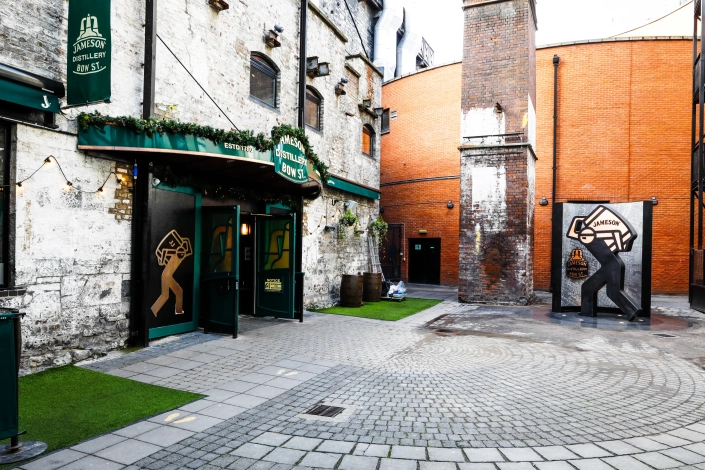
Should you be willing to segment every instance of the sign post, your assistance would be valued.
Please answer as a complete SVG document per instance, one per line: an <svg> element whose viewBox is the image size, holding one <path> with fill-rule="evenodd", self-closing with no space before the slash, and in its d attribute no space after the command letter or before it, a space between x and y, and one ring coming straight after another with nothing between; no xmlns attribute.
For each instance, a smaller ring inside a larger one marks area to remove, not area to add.
<svg viewBox="0 0 705 470"><path fill-rule="evenodd" d="M111 41L110 0L69 0L68 27L67 82L67 105L81 105L101 101L109 101L111 97Z"/></svg>

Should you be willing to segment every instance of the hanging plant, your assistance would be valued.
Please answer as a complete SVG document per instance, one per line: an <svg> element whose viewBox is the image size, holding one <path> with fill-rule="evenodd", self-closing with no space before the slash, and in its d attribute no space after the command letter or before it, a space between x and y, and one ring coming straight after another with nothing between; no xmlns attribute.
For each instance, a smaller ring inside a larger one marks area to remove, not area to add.
<svg viewBox="0 0 705 470"><path fill-rule="evenodd" d="M348 209L345 213L339 220L339 224L342 226L349 227L353 227L356 223L357 225L358 220L357 216L352 213L350 209Z"/></svg>
<svg viewBox="0 0 705 470"><path fill-rule="evenodd" d="M370 223L369 226L370 233L374 236L376 241L380 246L388 231L388 224L384 221L380 215L376 220Z"/></svg>

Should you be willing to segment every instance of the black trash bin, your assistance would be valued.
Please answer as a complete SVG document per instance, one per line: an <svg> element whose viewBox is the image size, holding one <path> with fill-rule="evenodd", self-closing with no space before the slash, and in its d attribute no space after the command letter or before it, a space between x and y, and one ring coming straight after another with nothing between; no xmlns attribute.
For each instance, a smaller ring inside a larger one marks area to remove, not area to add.
<svg viewBox="0 0 705 470"><path fill-rule="evenodd" d="M35 457L45 451L48 446L44 443L35 441L19 442L19 436L26 433L19 430L19 401L18 378L22 346L20 322L23 315L16 310L5 310L0 313L0 441L10 439L10 444L4 447L0 447L0 465L12 463Z"/></svg>

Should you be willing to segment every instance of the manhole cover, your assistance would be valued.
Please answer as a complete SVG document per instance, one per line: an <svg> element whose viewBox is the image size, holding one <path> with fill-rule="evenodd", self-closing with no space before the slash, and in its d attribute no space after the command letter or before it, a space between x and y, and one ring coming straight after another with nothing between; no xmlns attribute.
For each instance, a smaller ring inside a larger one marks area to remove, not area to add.
<svg viewBox="0 0 705 470"><path fill-rule="evenodd" d="M341 407L325 405L321 404L316 404L303 413L304 414L325 417L329 418L333 418L345 411L345 408Z"/></svg>
<svg viewBox="0 0 705 470"><path fill-rule="evenodd" d="M652 335L661 337L670 338L676 338L677 336L669 334L661 333L653 333Z"/></svg>

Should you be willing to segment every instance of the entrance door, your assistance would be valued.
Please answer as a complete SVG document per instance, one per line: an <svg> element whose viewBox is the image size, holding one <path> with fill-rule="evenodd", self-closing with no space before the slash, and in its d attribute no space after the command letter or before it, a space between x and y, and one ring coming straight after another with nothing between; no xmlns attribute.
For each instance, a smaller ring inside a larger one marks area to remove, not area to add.
<svg viewBox="0 0 705 470"><path fill-rule="evenodd" d="M204 331L231 332L237 337L238 328L239 300L239 261L240 229L240 205L227 210L220 209L213 211L204 212L203 219L208 249L204 255L204 266L201 284L205 294L205 303L206 307Z"/></svg>
<svg viewBox="0 0 705 470"><path fill-rule="evenodd" d="M440 285L441 242L441 238L417 239L410 238L409 241L409 283L432 284Z"/></svg>
<svg viewBox="0 0 705 470"><path fill-rule="evenodd" d="M256 301L255 316L273 316L279 318L295 318L295 284L294 280L295 268L296 217L294 213L284 215L258 216L255 221L257 246Z"/></svg>

